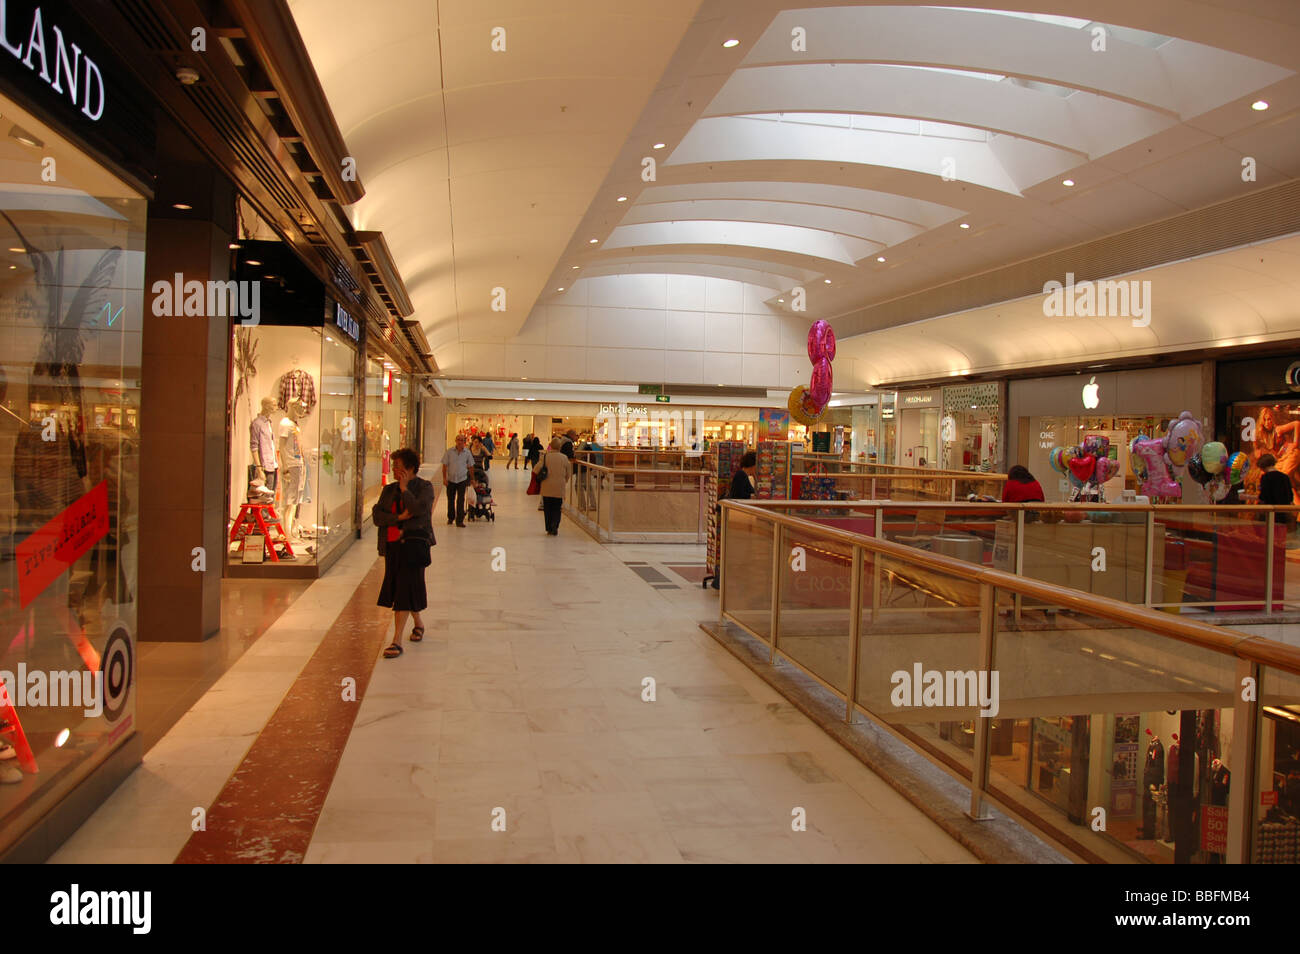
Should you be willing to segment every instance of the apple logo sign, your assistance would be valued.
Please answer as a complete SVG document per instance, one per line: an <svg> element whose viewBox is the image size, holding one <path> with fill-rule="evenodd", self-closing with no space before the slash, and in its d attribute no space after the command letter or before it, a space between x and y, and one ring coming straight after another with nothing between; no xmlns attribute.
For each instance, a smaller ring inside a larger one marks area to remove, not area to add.
<svg viewBox="0 0 1300 954"><path fill-rule="evenodd" d="M1082 388L1082 399L1084 407L1088 409L1095 409L1099 407L1099 385L1096 384L1095 376L1092 376L1090 382Z"/></svg>

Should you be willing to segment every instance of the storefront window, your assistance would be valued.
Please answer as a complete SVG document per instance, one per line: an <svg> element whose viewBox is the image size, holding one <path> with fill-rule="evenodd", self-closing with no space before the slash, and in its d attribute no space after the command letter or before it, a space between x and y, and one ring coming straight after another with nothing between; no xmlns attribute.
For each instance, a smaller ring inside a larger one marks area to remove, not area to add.
<svg viewBox="0 0 1300 954"><path fill-rule="evenodd" d="M231 508L228 556L231 565L311 565L353 536L351 461L357 438L353 379L354 350L323 328L261 326L235 328L232 376Z"/></svg>
<svg viewBox="0 0 1300 954"><path fill-rule="evenodd" d="M1069 447L1077 445L1086 436L1095 434L1108 437L1111 449L1119 464L1118 474L1103 486L1107 501L1117 501L1125 489L1136 489L1137 483L1129 465L1129 443L1139 435L1154 436L1163 433L1164 426L1173 415L1106 416L1088 417L1045 415L1020 418L1019 444L1025 465L1040 483L1048 503L1069 501L1071 490L1069 479L1051 469L1049 458L1051 450L1056 446Z"/></svg>
<svg viewBox="0 0 1300 954"><path fill-rule="evenodd" d="M391 479L391 452L402 446L402 411L399 374L379 360L371 358L367 361L365 426L366 444L363 501L363 517L368 513L378 498L384 484Z"/></svg>
<svg viewBox="0 0 1300 954"><path fill-rule="evenodd" d="M0 268L0 333L5 337L0 372L0 499L5 538L0 558L4 594L0 612L0 666L8 691L0 706L0 838L6 845L50 803L81 781L132 731L139 522L139 424L146 201L49 128L2 97L0 112L40 146L28 146L12 135L0 141L7 177L0 208L4 268ZM57 164L58 182L42 181L42 156ZM68 538L70 524L83 528Z"/></svg>

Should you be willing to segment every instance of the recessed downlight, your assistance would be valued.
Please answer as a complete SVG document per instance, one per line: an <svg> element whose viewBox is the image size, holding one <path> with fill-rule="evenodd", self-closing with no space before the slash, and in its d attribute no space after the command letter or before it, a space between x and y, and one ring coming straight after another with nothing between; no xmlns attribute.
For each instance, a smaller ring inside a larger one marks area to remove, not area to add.
<svg viewBox="0 0 1300 954"><path fill-rule="evenodd" d="M964 230L970 228L970 224L965 222L961 223L960 223L959 227Z"/></svg>
<svg viewBox="0 0 1300 954"><path fill-rule="evenodd" d="M589 240L589 244L596 244L598 243L598 239L596 238L592 238Z"/></svg>
<svg viewBox="0 0 1300 954"><path fill-rule="evenodd" d="M574 270L577 270L581 267L577 265L574 265L570 267Z"/></svg>
<svg viewBox="0 0 1300 954"><path fill-rule="evenodd" d="M173 208L178 210L187 211L192 210L193 206L185 203L173 203Z"/></svg>
<svg viewBox="0 0 1300 954"><path fill-rule="evenodd" d="M257 260L247 260L245 264L252 266L261 266L263 263Z"/></svg>
<svg viewBox="0 0 1300 954"><path fill-rule="evenodd" d="M739 45L740 41L737 39L732 38L724 41L722 44L723 47L728 49L733 48Z"/></svg>
<svg viewBox="0 0 1300 954"><path fill-rule="evenodd" d="M565 291L565 288L563 287L559 287L558 289L557 287L557 292L561 292Z"/></svg>
<svg viewBox="0 0 1300 954"><path fill-rule="evenodd" d="M1075 185L1075 181L1070 178L1062 180L1062 184L1067 187L1071 187Z"/></svg>
<svg viewBox="0 0 1300 954"><path fill-rule="evenodd" d="M22 247L10 247L7 251L14 253L25 253L26 249Z"/></svg>
<svg viewBox="0 0 1300 954"><path fill-rule="evenodd" d="M616 201L621 203L627 201L628 197L623 195L617 197Z"/></svg>
<svg viewBox="0 0 1300 954"><path fill-rule="evenodd" d="M653 145L652 149L659 150L665 148L666 144L662 142L658 142Z"/></svg>
<svg viewBox="0 0 1300 954"><path fill-rule="evenodd" d="M1252 109L1256 111L1263 111L1269 109L1269 103L1262 100L1258 100L1251 104Z"/></svg>
<svg viewBox="0 0 1300 954"><path fill-rule="evenodd" d="M823 279L824 283L827 284L831 284L832 282L831 280L827 278L828 279Z"/></svg>
<svg viewBox="0 0 1300 954"><path fill-rule="evenodd" d="M876 260L880 263L884 263L887 259L883 256L878 256Z"/></svg>
<svg viewBox="0 0 1300 954"><path fill-rule="evenodd" d="M230 242L232 243L228 243L228 249L233 250L239 249L241 247L240 243L234 242Z"/></svg>

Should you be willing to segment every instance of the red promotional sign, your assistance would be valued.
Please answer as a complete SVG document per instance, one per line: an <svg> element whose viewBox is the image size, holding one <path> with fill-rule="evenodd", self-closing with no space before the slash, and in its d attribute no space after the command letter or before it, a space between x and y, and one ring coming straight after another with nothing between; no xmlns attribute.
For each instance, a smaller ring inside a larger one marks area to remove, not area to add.
<svg viewBox="0 0 1300 954"><path fill-rule="evenodd" d="M20 605L25 608L109 531L107 483L103 481L18 545L15 552L19 579Z"/></svg>
<svg viewBox="0 0 1300 954"><path fill-rule="evenodd" d="M1278 802L1278 792L1275 790L1261 792L1261 806L1276 806Z"/></svg>
<svg viewBox="0 0 1300 954"><path fill-rule="evenodd" d="M1227 852L1228 814L1228 806L1218 806L1208 805L1202 807L1201 816L1201 845L1202 851L1221 854Z"/></svg>

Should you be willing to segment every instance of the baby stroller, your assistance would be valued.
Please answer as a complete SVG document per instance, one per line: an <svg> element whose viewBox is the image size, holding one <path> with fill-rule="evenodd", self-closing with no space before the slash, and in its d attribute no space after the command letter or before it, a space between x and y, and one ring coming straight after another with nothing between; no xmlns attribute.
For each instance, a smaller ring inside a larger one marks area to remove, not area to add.
<svg viewBox="0 0 1300 954"><path fill-rule="evenodd" d="M471 486L475 499L473 503L467 507L467 518L471 521L480 518L494 522L495 518L492 493L485 470L480 466L476 464L473 469L471 476Z"/></svg>

